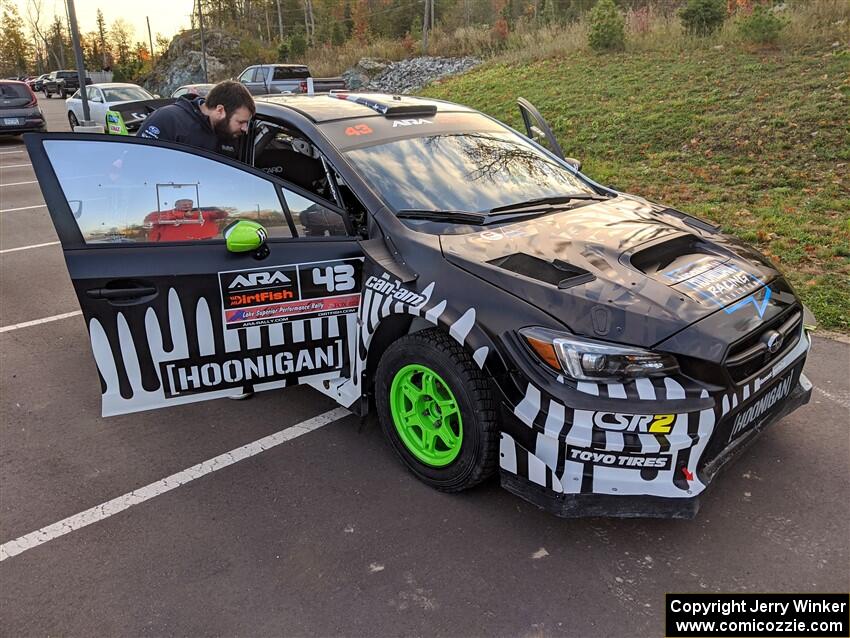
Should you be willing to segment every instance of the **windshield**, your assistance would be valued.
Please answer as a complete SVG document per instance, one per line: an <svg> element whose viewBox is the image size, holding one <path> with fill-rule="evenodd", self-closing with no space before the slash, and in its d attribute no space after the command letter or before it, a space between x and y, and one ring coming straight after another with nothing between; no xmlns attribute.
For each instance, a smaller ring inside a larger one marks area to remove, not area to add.
<svg viewBox="0 0 850 638"><path fill-rule="evenodd" d="M511 131L487 131L458 134L441 134L398 140L383 144L348 151L348 156L364 176L386 199L392 208L397 211L405 209L480 212L525 201L577 193L595 193L588 185L554 160Z"/></svg>
<svg viewBox="0 0 850 638"><path fill-rule="evenodd" d="M110 102L131 101L153 99L152 95L139 87L118 87L114 88L103 89L106 101Z"/></svg>

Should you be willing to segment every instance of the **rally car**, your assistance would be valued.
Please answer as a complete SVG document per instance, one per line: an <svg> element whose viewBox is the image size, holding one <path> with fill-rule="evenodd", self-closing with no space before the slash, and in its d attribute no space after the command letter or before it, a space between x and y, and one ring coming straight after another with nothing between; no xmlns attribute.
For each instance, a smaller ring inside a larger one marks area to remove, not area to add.
<svg viewBox="0 0 850 638"><path fill-rule="evenodd" d="M684 212L595 183L563 151L535 107L520 99L527 136L473 109L442 101L398 96L341 94L258 97L256 114L238 160L147 138L35 133L25 139L82 308L101 382L104 416L307 384L363 417L374 409L393 450L417 478L442 491L462 491L498 472L505 488L559 515L692 517L716 472L769 425L808 401L812 389L802 370L810 345L811 317L785 279L765 257Z"/></svg>

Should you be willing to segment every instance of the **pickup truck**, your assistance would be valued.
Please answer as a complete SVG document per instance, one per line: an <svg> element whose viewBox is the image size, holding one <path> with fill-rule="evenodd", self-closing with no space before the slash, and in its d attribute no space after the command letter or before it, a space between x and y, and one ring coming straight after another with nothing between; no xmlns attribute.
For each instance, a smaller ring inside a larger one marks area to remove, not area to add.
<svg viewBox="0 0 850 638"><path fill-rule="evenodd" d="M259 95L283 93L308 93L308 81L311 77L308 67L303 65L283 64L264 64L247 67L239 76L238 81L244 84L253 95ZM329 92L333 90L345 90L347 87L344 80L340 77L333 78L312 78L314 92Z"/></svg>
<svg viewBox="0 0 850 638"><path fill-rule="evenodd" d="M58 94L63 99L72 94L80 88L79 83L77 70L58 70L50 73L48 77L43 80L42 85L42 90L46 98L51 98L53 94ZM86 76L85 81L86 86L92 84L92 79Z"/></svg>

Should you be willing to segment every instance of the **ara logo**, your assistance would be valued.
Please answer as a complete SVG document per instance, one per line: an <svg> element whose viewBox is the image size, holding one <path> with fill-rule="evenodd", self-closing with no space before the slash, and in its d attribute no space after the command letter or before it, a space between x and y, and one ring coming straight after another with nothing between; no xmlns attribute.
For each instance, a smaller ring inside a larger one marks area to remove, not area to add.
<svg viewBox="0 0 850 638"><path fill-rule="evenodd" d="M676 415L671 414L649 415L635 415L605 412L594 412L593 417L593 424L604 430L660 434L670 434Z"/></svg>
<svg viewBox="0 0 850 638"><path fill-rule="evenodd" d="M404 119L394 120L392 126L393 128L400 127L414 126L424 124L432 124L433 122L429 120L418 118L412 119Z"/></svg>
<svg viewBox="0 0 850 638"><path fill-rule="evenodd" d="M247 288L273 284L286 284L291 283L290 279L280 271L261 271L237 275L228 286L228 289L240 287Z"/></svg>

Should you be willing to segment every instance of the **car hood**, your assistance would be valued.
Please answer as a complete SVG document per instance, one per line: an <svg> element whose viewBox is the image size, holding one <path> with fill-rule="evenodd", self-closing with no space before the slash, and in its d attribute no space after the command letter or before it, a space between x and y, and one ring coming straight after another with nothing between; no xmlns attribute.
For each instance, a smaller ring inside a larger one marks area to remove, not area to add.
<svg viewBox="0 0 850 638"><path fill-rule="evenodd" d="M621 196L530 220L469 234L440 236L443 253L448 261L538 307L580 335L646 347L660 343L695 322L750 296L758 303L759 291L779 274L761 254L720 233L706 223L671 209L631 196Z"/></svg>

